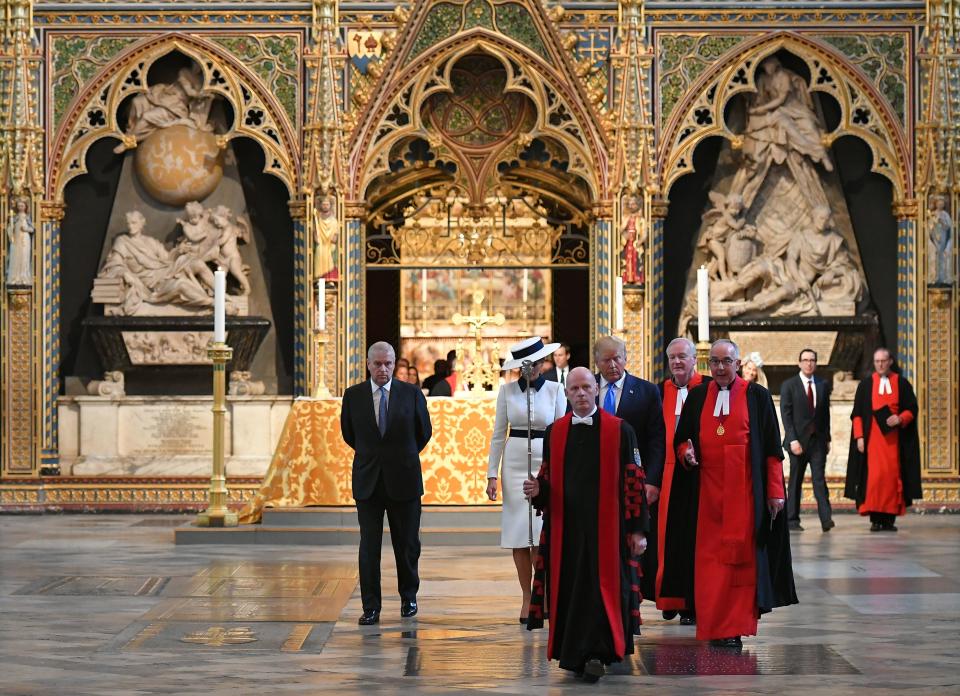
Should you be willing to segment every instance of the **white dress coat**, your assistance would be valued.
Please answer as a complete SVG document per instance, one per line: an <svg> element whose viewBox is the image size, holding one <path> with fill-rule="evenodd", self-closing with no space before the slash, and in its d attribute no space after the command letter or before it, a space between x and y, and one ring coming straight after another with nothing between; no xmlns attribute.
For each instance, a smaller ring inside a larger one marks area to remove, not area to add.
<svg viewBox="0 0 960 696"><path fill-rule="evenodd" d="M527 437L509 437L509 430L514 429L523 431L527 429L527 398L517 382L510 382L501 387L498 393L494 428L488 462L488 478L499 478L502 493L501 548L523 548L529 546L528 503L523 494L522 487L527 475ZM567 402L562 386L557 382L545 381L539 390L532 391L532 430L542 430L565 414ZM536 438L531 440L533 476L537 475L542 462L543 438ZM534 513L533 522L533 543L538 544L543 520Z"/></svg>

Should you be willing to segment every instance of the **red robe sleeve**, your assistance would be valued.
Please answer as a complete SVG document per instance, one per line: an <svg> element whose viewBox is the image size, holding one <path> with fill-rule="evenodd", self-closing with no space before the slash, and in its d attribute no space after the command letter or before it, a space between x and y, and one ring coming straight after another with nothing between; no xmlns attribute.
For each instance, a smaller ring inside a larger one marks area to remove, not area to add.
<svg viewBox="0 0 960 696"><path fill-rule="evenodd" d="M860 416L855 416L852 420L852 434L855 439L859 439L864 437L864 429L862 419Z"/></svg>
<svg viewBox="0 0 960 696"><path fill-rule="evenodd" d="M768 457L766 462L767 468L767 499L785 499L785 492L782 461L775 457Z"/></svg>

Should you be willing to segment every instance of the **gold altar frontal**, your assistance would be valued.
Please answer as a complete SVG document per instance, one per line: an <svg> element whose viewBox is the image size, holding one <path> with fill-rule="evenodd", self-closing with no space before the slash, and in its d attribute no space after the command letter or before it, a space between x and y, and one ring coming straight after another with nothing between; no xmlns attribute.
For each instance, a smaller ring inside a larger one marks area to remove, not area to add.
<svg viewBox="0 0 960 696"><path fill-rule="evenodd" d="M281 436L261 488L240 513L240 523L247 524L260 522L263 507L288 507L352 505L351 476L353 452L342 439L340 428L341 398L317 399L302 398L295 401L286 420ZM422 504L461 505L493 504L485 496L487 460L493 428L496 400L489 398L429 398L428 405L433 431L431 440L420 456L425 488Z"/></svg>

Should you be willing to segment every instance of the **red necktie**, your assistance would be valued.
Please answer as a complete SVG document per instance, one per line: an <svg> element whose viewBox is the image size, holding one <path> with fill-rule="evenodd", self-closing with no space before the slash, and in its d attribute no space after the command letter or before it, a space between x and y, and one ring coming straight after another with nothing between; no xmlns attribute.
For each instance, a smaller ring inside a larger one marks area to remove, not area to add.
<svg viewBox="0 0 960 696"><path fill-rule="evenodd" d="M807 380L807 386L806 395L808 403L811 413L815 411L814 396L812 386L812 380Z"/></svg>

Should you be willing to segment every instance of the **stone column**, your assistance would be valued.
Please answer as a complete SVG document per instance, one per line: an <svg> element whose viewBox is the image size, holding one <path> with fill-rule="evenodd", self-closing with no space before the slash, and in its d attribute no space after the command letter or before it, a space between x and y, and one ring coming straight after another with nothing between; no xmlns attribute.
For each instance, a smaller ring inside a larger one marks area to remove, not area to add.
<svg viewBox="0 0 960 696"><path fill-rule="evenodd" d="M917 386L918 390L922 387L921 380L917 374L918 296L916 291L919 274L924 270L918 265L917 240L917 199L907 199L894 203L893 210L898 226L897 261L897 338L896 355L898 364L904 376Z"/></svg>
<svg viewBox="0 0 960 696"><path fill-rule="evenodd" d="M42 277L44 292L38 295L36 302L42 302L42 314L38 324L41 328L38 338L38 354L40 382L38 391L41 405L40 423L41 451L41 472L45 475L56 475L60 473L59 460L59 412L58 403L60 387L61 336L60 313L60 226L66 209L62 203L51 201L43 201L40 207L41 215L36 246L40 254L36 255L36 276Z"/></svg>
<svg viewBox="0 0 960 696"><path fill-rule="evenodd" d="M366 352L365 326L366 306L365 282L366 206L362 201L354 201L345 205L344 246L344 267L341 274L342 295L344 304L343 325L338 337L345 360L340 362L343 366L344 379L342 383L346 386L360 382L365 378Z"/></svg>
<svg viewBox="0 0 960 696"><path fill-rule="evenodd" d="M310 310L313 306L312 291L309 287L310 281L310 251L312 247L307 237L306 206L304 199L299 197L289 202L294 234L294 266L295 288L293 300L294 304L294 396L308 395L311 391L312 379L312 346L311 333L312 323Z"/></svg>
<svg viewBox="0 0 960 696"><path fill-rule="evenodd" d="M613 227L612 211L610 205L598 205L595 211L596 216L592 225L591 242L590 290L591 294L591 346L599 338L614 333L614 303L613 282L619 271L617 236Z"/></svg>
<svg viewBox="0 0 960 696"><path fill-rule="evenodd" d="M664 225L669 205L668 201L660 198L655 198L651 203L651 223L647 245L645 264L646 272L645 298L648 319L647 332L647 349L651 359L648 379L658 382L665 378L665 365L661 357L666 347L663 309L664 305L663 261L664 255ZM671 339L675 328L671 326L669 330Z"/></svg>

